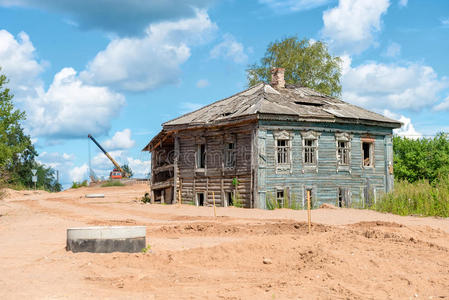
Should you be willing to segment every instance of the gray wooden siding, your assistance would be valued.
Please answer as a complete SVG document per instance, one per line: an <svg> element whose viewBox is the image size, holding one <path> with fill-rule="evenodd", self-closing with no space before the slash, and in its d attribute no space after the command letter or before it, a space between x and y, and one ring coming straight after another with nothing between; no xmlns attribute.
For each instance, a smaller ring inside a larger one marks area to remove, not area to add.
<svg viewBox="0 0 449 300"><path fill-rule="evenodd" d="M302 205L304 200L305 188L313 188L314 208L324 203L336 204L338 196L338 187L349 188L352 206L362 206L366 203L365 190L367 186L374 195L374 199L389 189L386 182L392 182L392 176L388 175L388 161L392 161L391 129L378 127L338 124L331 126L327 124L301 124L279 123L275 124L261 121L259 125L258 135L259 166L258 171L258 207L265 208L267 195L274 195L277 189L289 189L289 201L295 201ZM290 174L276 172L275 141L273 133L281 130L286 130L291 133L292 168ZM318 158L316 168L303 165L303 148L301 132L307 129L320 133L318 140ZM350 133L352 138L351 145L350 164L349 168L337 168L337 147L335 135L336 131ZM374 141L374 167L362 167L362 145L360 140L364 137L371 137Z"/></svg>

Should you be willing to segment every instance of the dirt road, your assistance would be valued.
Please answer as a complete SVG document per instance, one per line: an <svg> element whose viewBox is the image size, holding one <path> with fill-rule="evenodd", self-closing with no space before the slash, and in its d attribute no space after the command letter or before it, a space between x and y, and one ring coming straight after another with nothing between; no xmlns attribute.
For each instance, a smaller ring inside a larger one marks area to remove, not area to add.
<svg viewBox="0 0 449 300"><path fill-rule="evenodd" d="M173 205L143 205L138 200L146 189L145 184L125 187L84 188L53 194L42 192L10 192L0 203L0 299L258 299L449 299L449 219L402 217L364 210L342 209L317 209L312 213L313 233L307 235L306 212L283 209L274 211L253 210L234 208L217 208L218 218L213 218L213 208ZM93 225L147 225L147 241L151 246L151 253L127 254L122 253L100 254L65 252L66 228ZM86 193L105 193L105 199L85 199Z"/></svg>

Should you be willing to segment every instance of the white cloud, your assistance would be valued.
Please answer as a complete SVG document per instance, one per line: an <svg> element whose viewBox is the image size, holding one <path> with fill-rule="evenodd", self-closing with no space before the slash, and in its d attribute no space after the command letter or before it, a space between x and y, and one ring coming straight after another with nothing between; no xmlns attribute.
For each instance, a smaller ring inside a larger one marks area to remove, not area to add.
<svg viewBox="0 0 449 300"><path fill-rule="evenodd" d="M408 4L408 0L399 0L399 6L402 7L406 7Z"/></svg>
<svg viewBox="0 0 449 300"><path fill-rule="evenodd" d="M79 25L81 29L100 29L109 32L114 32L122 35L141 34L144 27L150 23L165 20L171 20L191 17L195 15L195 8L207 8L213 0L176 0L152 1L118 0L97 1L87 0L38 0L0 0L0 6L16 6L37 8L53 12L61 13L72 22Z"/></svg>
<svg viewBox="0 0 449 300"><path fill-rule="evenodd" d="M404 116L405 115L400 115L392 112L388 110L384 110L383 113L386 117L394 119L399 121L403 124L401 128L393 130L394 134L398 135L399 136L405 137L413 139L417 139L422 137L422 133L419 132L415 130L414 126L411 121L411 119Z"/></svg>
<svg viewBox="0 0 449 300"><path fill-rule="evenodd" d="M343 89L342 96L346 101L371 109L402 109L417 110L434 106L439 100L439 94L445 89L449 87L449 79L445 77L439 78L437 74L432 67L416 63L400 64L386 64L374 62L365 63L356 67L351 67L349 56L343 59L342 85Z"/></svg>
<svg viewBox="0 0 449 300"><path fill-rule="evenodd" d="M151 170L151 161L149 156L147 160L133 159L135 158L129 157L127 159L129 167L133 172L133 177L138 178L148 178L148 175Z"/></svg>
<svg viewBox="0 0 449 300"><path fill-rule="evenodd" d="M111 119L117 116L125 101L122 95L112 92L108 88L89 85L83 83L78 77L75 70L71 68L65 68L56 74L52 83L46 92L41 87L36 98L32 97L26 98L25 103L28 118L27 123L33 136L41 136L61 138L75 138L84 137L89 133L96 135L104 134L109 130Z"/></svg>
<svg viewBox="0 0 449 300"><path fill-rule="evenodd" d="M88 179L88 172L89 168L87 164L84 164L78 167L74 167L74 168L70 170L69 174L70 174L71 181L74 181L79 182Z"/></svg>
<svg viewBox="0 0 449 300"><path fill-rule="evenodd" d="M149 155L148 155L147 159L138 159L132 157L125 151L115 150L117 151L110 151L109 154L121 165L128 164L133 173L133 178L146 178L150 171L151 161ZM97 176L107 178L114 167L108 158L101 152L100 152L92 158L92 167Z"/></svg>
<svg viewBox="0 0 449 300"><path fill-rule="evenodd" d="M175 84L179 82L180 72L180 67L190 56L190 46L208 41L212 34L217 28L205 11L197 11L196 17L173 22L166 22L150 25L146 30L144 37L140 38L116 38L88 64L86 71L81 73L81 78L87 82L99 85L109 85L121 90L136 91L150 90L166 84Z"/></svg>
<svg viewBox="0 0 449 300"><path fill-rule="evenodd" d="M449 111L449 96L447 96L441 103L437 104L434 108L435 111Z"/></svg>
<svg viewBox="0 0 449 300"><path fill-rule="evenodd" d="M233 36L229 34L225 34L222 42L217 45L211 50L210 55L213 58L217 58L221 57L232 60L236 63L246 63L248 59L248 55L245 52L244 46L240 43L236 41L236 40Z"/></svg>
<svg viewBox="0 0 449 300"><path fill-rule="evenodd" d="M390 4L388 0L339 0L338 6L328 10L323 13L324 28L322 30L322 35L329 40L329 45L338 52L343 53L360 53L371 45L374 40L374 33L381 31L381 18L386 12Z"/></svg>
<svg viewBox="0 0 449 300"><path fill-rule="evenodd" d="M401 47L398 43L392 42L388 47L385 52L385 56L394 57L395 57L399 56L401 51Z"/></svg>
<svg viewBox="0 0 449 300"><path fill-rule="evenodd" d="M20 97L24 94L35 91L33 89L41 84L41 80L37 78L44 68L44 63L39 63L36 59L35 49L27 34L23 32L19 33L16 39L12 34L5 30L0 30L0 68L2 68L0 72L6 75L10 81L9 85L16 97Z"/></svg>
<svg viewBox="0 0 449 300"><path fill-rule="evenodd" d="M319 7L331 2L331 0L259 0L259 3L264 4L279 13L297 12L311 9Z"/></svg>
<svg viewBox="0 0 449 300"><path fill-rule="evenodd" d="M135 143L135 141L131 139L131 130L129 129L125 129L122 131L118 131L114 134L112 138L104 142L103 143L104 147L109 150L107 151L114 150L121 150L128 149L134 147Z"/></svg>
<svg viewBox="0 0 449 300"><path fill-rule="evenodd" d="M206 79L201 79L197 81L196 86L199 88L203 88L209 86L209 81Z"/></svg>

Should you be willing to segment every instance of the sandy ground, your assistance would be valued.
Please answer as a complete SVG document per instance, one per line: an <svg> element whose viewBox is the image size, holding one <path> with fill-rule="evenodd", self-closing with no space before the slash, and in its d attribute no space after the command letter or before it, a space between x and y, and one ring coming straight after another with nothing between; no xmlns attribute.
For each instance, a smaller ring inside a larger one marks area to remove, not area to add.
<svg viewBox="0 0 449 300"><path fill-rule="evenodd" d="M217 208L217 218L213 218L213 207L178 206L141 204L138 200L147 188L144 184L125 187L83 188L54 194L29 191L21 192L9 191L8 196L0 201L0 299L219 299L434 299L449 298L449 219L403 217L363 210L345 209L319 209L312 212L313 234L307 234L306 211L281 210L269 211L232 208ZM147 241L151 246L151 252L134 254L116 253L108 254L74 253L65 251L66 228L93 225L147 225ZM105 199L85 199L86 193L105 193Z"/></svg>

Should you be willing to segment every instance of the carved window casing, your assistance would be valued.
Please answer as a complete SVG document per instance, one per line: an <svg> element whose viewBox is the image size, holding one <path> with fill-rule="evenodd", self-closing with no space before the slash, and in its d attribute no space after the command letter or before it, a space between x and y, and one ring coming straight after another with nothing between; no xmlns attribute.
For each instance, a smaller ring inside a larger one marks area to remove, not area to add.
<svg viewBox="0 0 449 300"><path fill-rule="evenodd" d="M351 142L352 136L348 133L337 133L335 134L336 146L337 151L336 149L337 166L340 168L347 168L350 166L351 156Z"/></svg>
<svg viewBox="0 0 449 300"><path fill-rule="evenodd" d="M320 133L313 131L307 131L305 132L301 132L302 140L303 151L302 156L303 163L305 167L316 167L318 164L318 158L319 160L318 153L319 145L318 140L319 142Z"/></svg>
<svg viewBox="0 0 449 300"><path fill-rule="evenodd" d="M368 137L363 137L361 140L362 161L362 166L365 168L372 168L374 167L375 159L374 142L374 138Z"/></svg>
<svg viewBox="0 0 449 300"><path fill-rule="evenodd" d="M274 132L274 136L275 142L274 140L275 153L276 173L290 173L292 170L291 163L292 165L292 153L291 149L292 147L292 136L290 132L284 131L278 131Z"/></svg>

